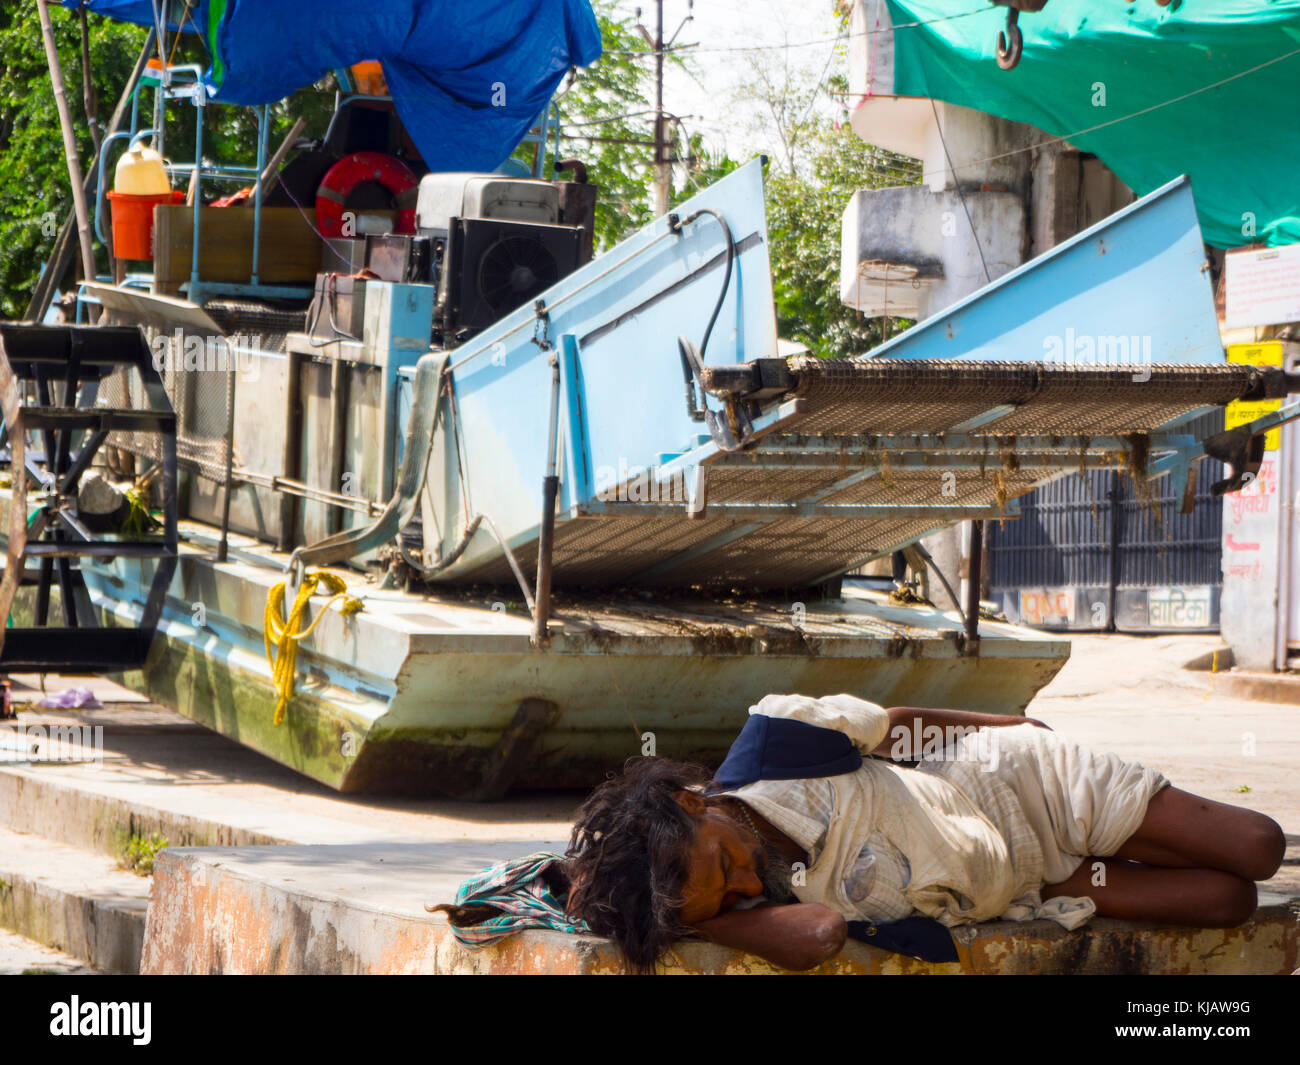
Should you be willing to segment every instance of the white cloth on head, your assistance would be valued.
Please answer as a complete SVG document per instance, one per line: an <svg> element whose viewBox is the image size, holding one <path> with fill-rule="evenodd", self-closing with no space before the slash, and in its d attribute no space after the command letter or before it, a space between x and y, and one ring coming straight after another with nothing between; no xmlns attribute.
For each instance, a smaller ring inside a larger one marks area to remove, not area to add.
<svg viewBox="0 0 1300 1065"><path fill-rule="evenodd" d="M795 878L794 893L803 901L819 902L854 920L892 921L917 911L950 926L997 918L1019 920L1045 916L1072 929L1096 912L1092 899L1054 899L1044 908L1040 892L1044 885L1064 881L1087 855L1113 855L1142 822L1150 796L1169 782L1159 773L1109 754L1095 753L1049 730L1026 724L971 731L932 752L914 768L870 757L854 772L823 778L756 781L732 792L810 853L809 868ZM789 718L845 733L865 756L886 740L891 723L881 706L846 694L820 698L769 695L749 712Z"/></svg>

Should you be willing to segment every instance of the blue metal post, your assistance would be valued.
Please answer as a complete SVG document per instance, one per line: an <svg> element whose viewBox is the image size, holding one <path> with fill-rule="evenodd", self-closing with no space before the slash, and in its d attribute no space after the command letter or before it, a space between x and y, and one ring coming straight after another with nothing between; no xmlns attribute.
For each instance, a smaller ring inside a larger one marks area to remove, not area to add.
<svg viewBox="0 0 1300 1065"><path fill-rule="evenodd" d="M544 166L549 136L549 118L550 108L549 104L538 117L537 151L533 167L533 178L542 178L544 171Z"/></svg>
<svg viewBox="0 0 1300 1065"><path fill-rule="evenodd" d="M204 89L201 80L196 87L194 100L196 108L196 148L193 175L194 203L193 208L192 245L192 267L189 297L191 301L198 302L200 282L200 224L203 139L203 126L205 111Z"/></svg>
<svg viewBox="0 0 1300 1065"><path fill-rule="evenodd" d="M565 417L563 439L566 462L566 476L562 483L564 490L562 504L566 511L590 500L593 492L589 449L587 439L577 337L567 332L560 337L559 350L562 389L561 394Z"/></svg>
<svg viewBox="0 0 1300 1065"><path fill-rule="evenodd" d="M155 143L155 147L161 154L165 154L165 102L166 90L169 80L169 75L165 68L160 73L160 80L154 91L154 117L153 126L159 131Z"/></svg>
<svg viewBox="0 0 1300 1065"><path fill-rule="evenodd" d="M264 104L260 110L260 119L258 145L257 179L255 185L254 226L254 242L252 258L252 272L250 281L253 286L259 285L260 243L260 235L262 220L262 200L263 186L262 175L267 163L267 139L269 131L269 107Z"/></svg>
<svg viewBox="0 0 1300 1065"><path fill-rule="evenodd" d="M554 110L553 135L554 139L552 161L552 168L551 179L556 177L556 167L560 159L560 149L561 121L558 105L553 102L550 107Z"/></svg>

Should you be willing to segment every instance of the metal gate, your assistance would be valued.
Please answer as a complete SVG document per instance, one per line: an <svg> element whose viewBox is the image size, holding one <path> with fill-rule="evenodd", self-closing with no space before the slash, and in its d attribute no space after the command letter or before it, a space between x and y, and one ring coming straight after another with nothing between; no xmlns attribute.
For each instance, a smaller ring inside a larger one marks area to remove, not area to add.
<svg viewBox="0 0 1300 1065"><path fill-rule="evenodd" d="M1099 470L1070 475L1020 498L1021 517L1014 521L987 523L989 597L1000 603L1009 619L1039 629L1143 632L1218 631L1221 578L1222 499L1210 495L1210 485L1223 477L1221 464L1207 458L1198 464L1193 513L1180 514L1170 477L1139 486L1123 471ZM1200 436L1223 429L1222 410L1198 417L1189 427Z"/></svg>

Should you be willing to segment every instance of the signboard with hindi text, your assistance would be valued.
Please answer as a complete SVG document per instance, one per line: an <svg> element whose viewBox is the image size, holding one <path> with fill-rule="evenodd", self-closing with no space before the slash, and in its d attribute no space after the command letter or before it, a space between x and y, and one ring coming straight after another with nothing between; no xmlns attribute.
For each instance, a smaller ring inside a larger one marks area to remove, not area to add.
<svg viewBox="0 0 1300 1065"><path fill-rule="evenodd" d="M1208 586L1155 586L1148 589L1148 615L1150 627L1157 629L1203 629L1211 624L1212 610L1212 588Z"/></svg>
<svg viewBox="0 0 1300 1065"><path fill-rule="evenodd" d="M1300 320L1300 243L1273 248L1244 250L1228 252L1225 257L1225 327L1231 329L1284 324Z"/></svg>
<svg viewBox="0 0 1300 1065"><path fill-rule="evenodd" d="M1250 344L1235 344L1227 346L1227 362L1236 363L1282 367L1284 360L1284 344L1279 339ZM1234 401L1228 404L1225 413L1225 429L1231 429L1249 422L1263 415L1278 410L1282 400L1256 400L1252 401ZM1281 439L1281 427L1275 427L1265 434L1265 450L1274 451L1279 450Z"/></svg>
<svg viewBox="0 0 1300 1065"><path fill-rule="evenodd" d="M1019 590L1019 613L1020 623L1032 627L1067 627L1075 621L1075 590L1068 588L1028 588Z"/></svg>

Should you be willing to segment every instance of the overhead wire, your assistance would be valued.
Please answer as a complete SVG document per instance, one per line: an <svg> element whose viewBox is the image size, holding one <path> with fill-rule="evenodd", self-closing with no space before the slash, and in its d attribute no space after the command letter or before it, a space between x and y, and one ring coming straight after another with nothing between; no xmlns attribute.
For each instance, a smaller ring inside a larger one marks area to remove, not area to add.
<svg viewBox="0 0 1300 1065"><path fill-rule="evenodd" d="M846 34L801 41L776 44L721 46L678 46L683 49L688 48L693 54L714 53L778 51L836 43L847 40L893 32L897 30L918 27L982 14L991 9L986 6L979 9L942 16L932 19L897 24L889 28L854 32ZM638 56L652 56L656 53L651 49L607 49L604 54L612 54Z"/></svg>
<svg viewBox="0 0 1300 1065"><path fill-rule="evenodd" d="M986 282L992 281L979 234L974 225L964 193L959 182L954 182L955 187L979 255ZM930 100L937 130L944 153L949 166L949 172L954 174L952 159L947 146L942 127L937 114L937 105L932 97Z"/></svg>

